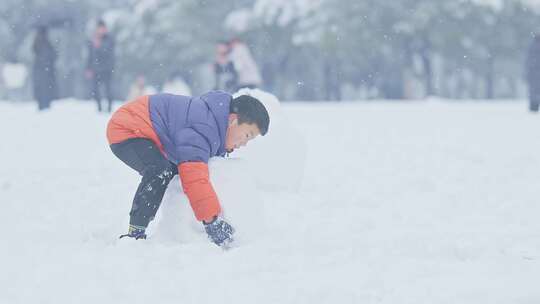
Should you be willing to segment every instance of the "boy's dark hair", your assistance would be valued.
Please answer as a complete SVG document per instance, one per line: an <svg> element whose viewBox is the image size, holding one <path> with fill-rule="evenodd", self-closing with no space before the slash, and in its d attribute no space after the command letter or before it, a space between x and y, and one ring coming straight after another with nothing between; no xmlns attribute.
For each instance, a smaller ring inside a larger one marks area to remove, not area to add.
<svg viewBox="0 0 540 304"><path fill-rule="evenodd" d="M269 115L266 109L262 103L257 99L251 96L247 95L242 95L235 98L231 101L230 108L230 112L238 115L238 124L246 123L251 124L256 124L259 130L261 135L263 136L267 133L269 125Z"/></svg>

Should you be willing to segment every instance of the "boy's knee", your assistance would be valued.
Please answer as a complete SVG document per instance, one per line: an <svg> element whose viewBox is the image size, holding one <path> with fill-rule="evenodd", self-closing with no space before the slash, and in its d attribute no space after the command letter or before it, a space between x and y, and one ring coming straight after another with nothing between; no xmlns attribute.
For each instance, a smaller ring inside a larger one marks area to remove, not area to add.
<svg viewBox="0 0 540 304"><path fill-rule="evenodd" d="M172 164L168 163L164 163L160 164L154 164L146 166L143 171L143 178L151 178L156 177L164 181L164 182L168 182L177 174L176 169Z"/></svg>

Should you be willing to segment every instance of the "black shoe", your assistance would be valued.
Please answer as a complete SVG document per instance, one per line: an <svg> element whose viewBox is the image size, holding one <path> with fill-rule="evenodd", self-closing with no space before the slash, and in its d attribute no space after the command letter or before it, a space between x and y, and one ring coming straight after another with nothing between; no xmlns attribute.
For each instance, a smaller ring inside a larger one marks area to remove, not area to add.
<svg viewBox="0 0 540 304"><path fill-rule="evenodd" d="M147 235L145 233L145 229L140 228L130 225L129 229L128 234L121 235L119 238L128 237L136 239L136 240L141 239L146 239Z"/></svg>

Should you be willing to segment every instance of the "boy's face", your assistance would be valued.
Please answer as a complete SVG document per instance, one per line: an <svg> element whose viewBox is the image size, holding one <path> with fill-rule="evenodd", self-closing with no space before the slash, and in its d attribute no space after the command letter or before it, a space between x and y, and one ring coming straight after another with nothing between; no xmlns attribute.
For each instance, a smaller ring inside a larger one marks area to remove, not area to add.
<svg viewBox="0 0 540 304"><path fill-rule="evenodd" d="M248 124L246 123L238 124L238 115L233 113L229 115L229 124L227 132L226 139L225 148L228 153L230 153L234 150L246 145L248 141L252 140L260 134L260 132L256 124Z"/></svg>

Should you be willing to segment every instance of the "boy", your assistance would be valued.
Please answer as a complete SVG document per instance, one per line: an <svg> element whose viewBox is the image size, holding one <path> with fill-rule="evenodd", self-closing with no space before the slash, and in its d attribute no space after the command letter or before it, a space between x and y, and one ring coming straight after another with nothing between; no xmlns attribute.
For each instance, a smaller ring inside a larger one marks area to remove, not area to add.
<svg viewBox="0 0 540 304"><path fill-rule="evenodd" d="M129 232L119 238L146 239L145 229L154 217L160 205L169 182L176 174L180 175L181 183L197 219L202 222L210 240L222 248L227 248L233 240L234 228L220 217L221 208L216 194L210 182L207 163L210 157L223 156L242 146L260 134L264 136L268 131L269 115L262 103L254 97L243 95L233 99L230 94L220 91L212 91L203 95L195 97L167 94L160 94L143 96L124 105L114 113L107 126L107 136L112 152L121 160L140 174L142 178L134 197L130 217Z"/></svg>

